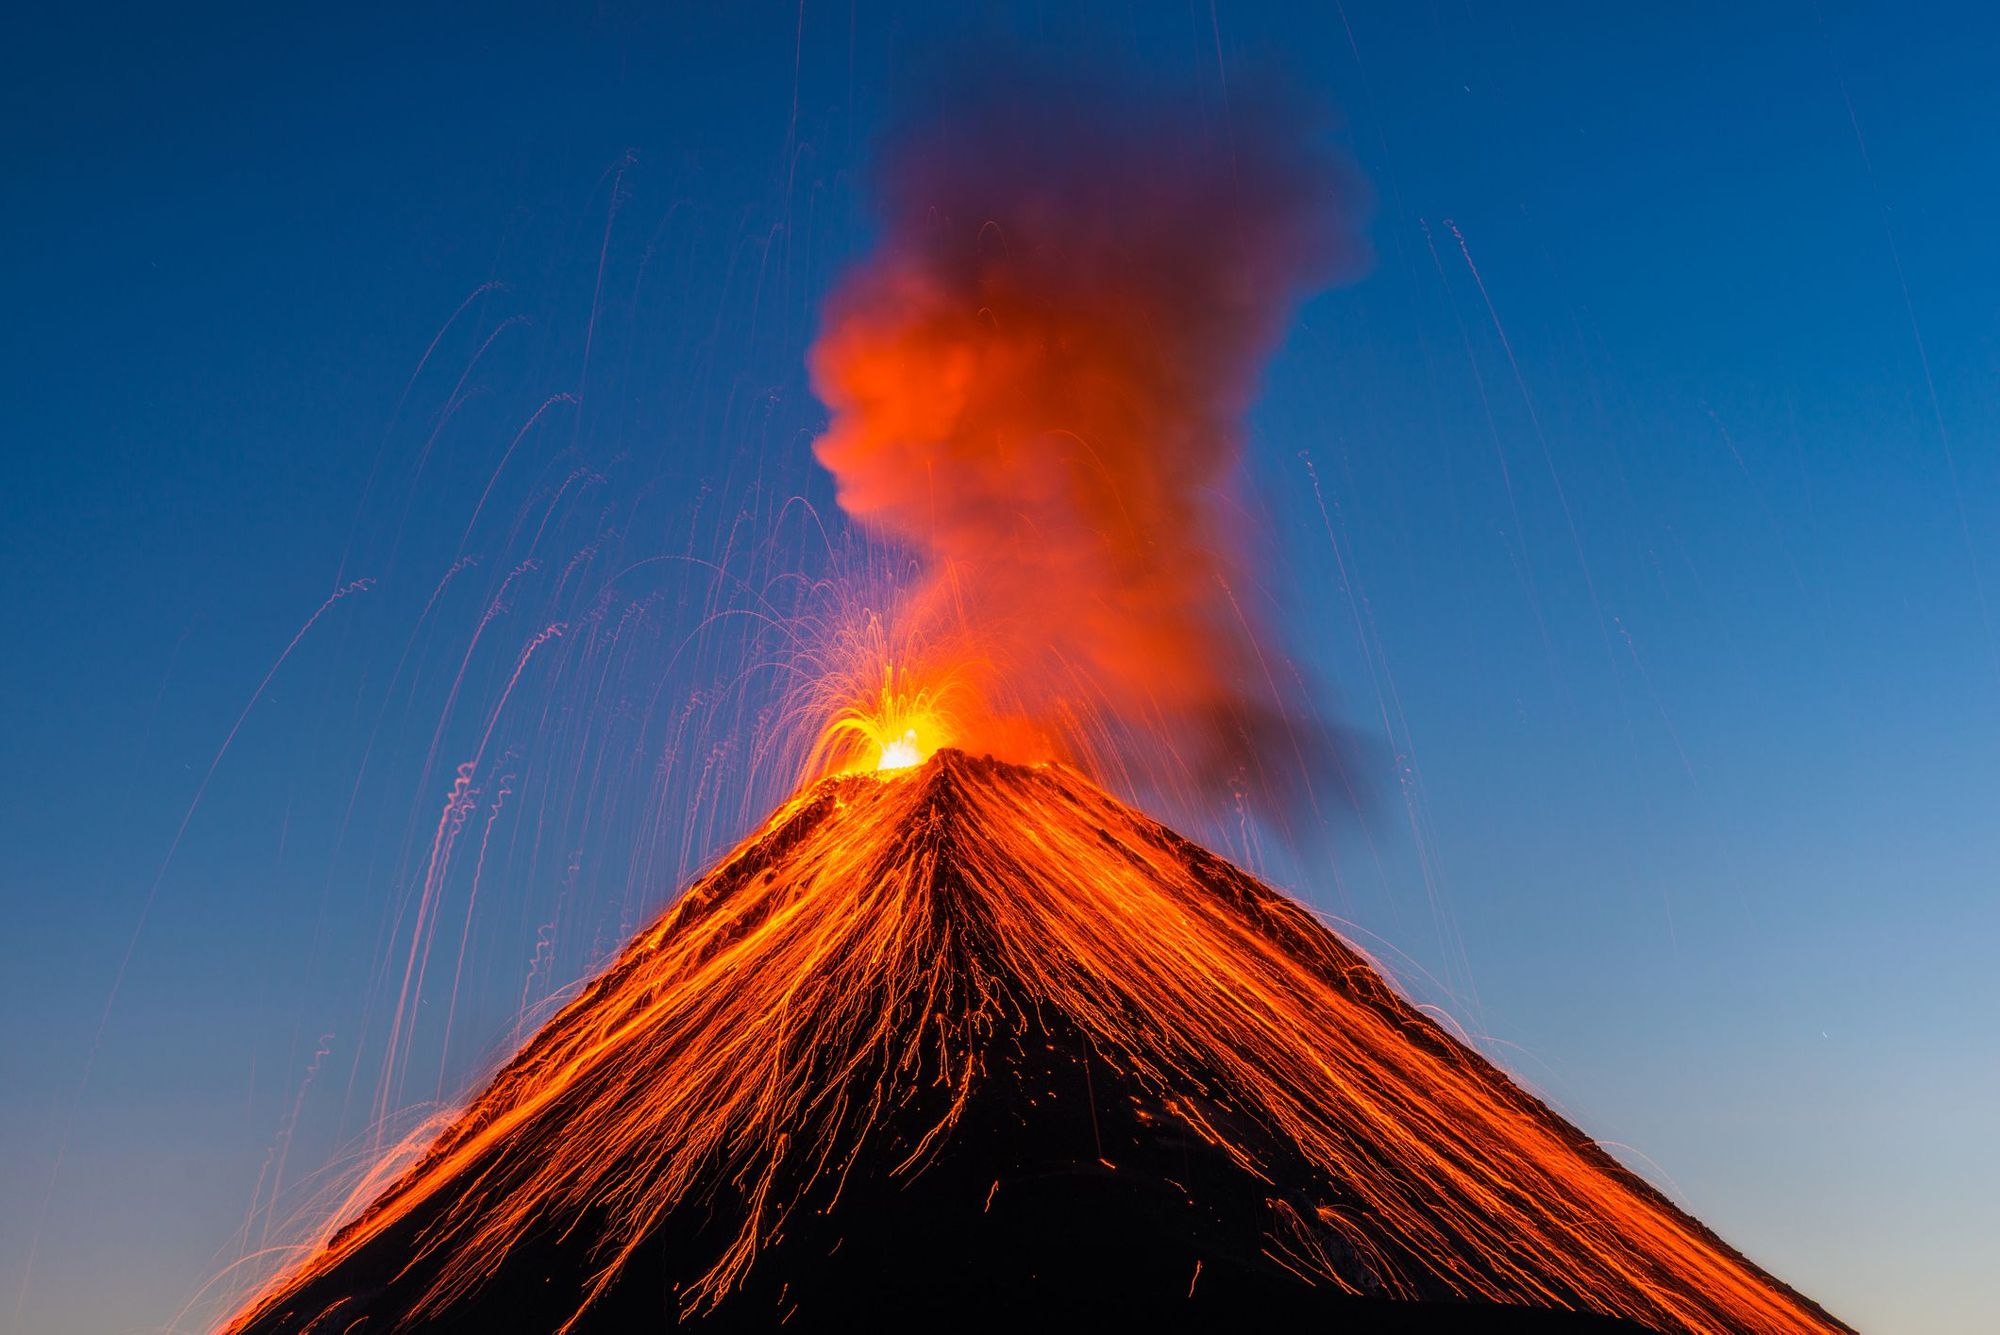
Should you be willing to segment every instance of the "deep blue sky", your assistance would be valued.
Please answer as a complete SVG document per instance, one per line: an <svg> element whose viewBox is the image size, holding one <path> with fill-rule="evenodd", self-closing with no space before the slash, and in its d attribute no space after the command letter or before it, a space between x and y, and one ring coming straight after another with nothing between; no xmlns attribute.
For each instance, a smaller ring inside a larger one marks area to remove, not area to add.
<svg viewBox="0 0 2000 1335"><path fill-rule="evenodd" d="M544 612L571 627L532 669L481 762L481 814L506 784L460 989L431 989L399 1109L456 1089L508 1042L517 1009L587 969L770 798L736 749L769 693L707 690L753 651L731 599L810 559L793 494L824 502L802 365L819 295L870 236L857 174L900 83L970 39L1127 62L1226 118L1231 86L1280 66L1340 109L1342 141L1374 188L1373 269L1305 309L1256 409L1244 478L1288 648L1337 715L1376 741L1379 811L1328 855L1260 854L1268 871L1354 931L1497 1056L1744 1250L1866 1330L1974 1331L1990 1320L1990 1259L1999 1252L2000 945L2000 261L1989 238L2000 178L2000 23L1979 6L1623 5L1026 6L947 23L933 9L808 4L671 9L113 12L31 20L7 42L0 413L0 884L6 1037L0 1053L0 1309L27 1331L160 1330L266 1227L273 1164L286 1159L273 1239L342 1148L365 1148L411 893L442 800ZM649 558L589 640L578 587ZM555 393L574 394L529 431L462 546L484 485L521 426ZM269 680L264 674L332 589L361 576ZM436 959L454 960L470 882L459 879ZM460 554L478 563L424 608Z"/></svg>

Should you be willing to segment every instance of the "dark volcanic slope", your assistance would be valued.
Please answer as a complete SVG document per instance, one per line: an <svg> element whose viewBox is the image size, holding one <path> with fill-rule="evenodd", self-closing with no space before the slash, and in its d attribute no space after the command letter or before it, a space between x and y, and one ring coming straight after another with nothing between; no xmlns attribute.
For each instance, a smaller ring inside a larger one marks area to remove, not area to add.
<svg viewBox="0 0 2000 1335"><path fill-rule="evenodd" d="M399 1183L236 1319L238 1331L633 1330L688 1321L723 1327L1038 1321L1070 1326L1199 1316L1252 1326L1304 1317L1360 1330L1842 1330L1842 1326L1750 1264L1394 995L1364 961L1291 902L1057 767L1029 770L944 752L913 772L830 781L795 799L629 947L614 966L542 1031Z"/></svg>

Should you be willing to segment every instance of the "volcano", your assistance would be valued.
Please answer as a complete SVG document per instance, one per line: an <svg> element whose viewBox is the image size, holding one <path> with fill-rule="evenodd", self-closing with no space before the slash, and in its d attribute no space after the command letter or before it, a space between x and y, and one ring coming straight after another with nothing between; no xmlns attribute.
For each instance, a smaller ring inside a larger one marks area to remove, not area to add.
<svg viewBox="0 0 2000 1335"><path fill-rule="evenodd" d="M1034 1322L1066 1329L1180 1320L1247 1330L1298 1318L1352 1330L1830 1332L1848 1328L1744 1258L1392 990L1369 963L1296 903L1057 765L1022 767L944 750L912 769L827 779L801 792L682 896L523 1048L393 1185L232 1319L231 1332L628 1331L687 1323L724 1329L973 1326Z"/></svg>

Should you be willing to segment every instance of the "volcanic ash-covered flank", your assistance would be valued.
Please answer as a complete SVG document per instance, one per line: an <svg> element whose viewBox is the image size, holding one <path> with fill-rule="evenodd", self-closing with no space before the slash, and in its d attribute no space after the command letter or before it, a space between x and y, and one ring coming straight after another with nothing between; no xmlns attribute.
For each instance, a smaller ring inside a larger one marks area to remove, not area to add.
<svg viewBox="0 0 2000 1335"><path fill-rule="evenodd" d="M1732 1250L1390 990L1367 962L1291 900L1117 802L1071 768L1022 768L944 751L914 769L828 780L800 794L687 893L515 1057L406 1175L234 1320L233 1331L634 1330L691 1321L739 1327L958 1324L1006 1319L1111 1325L1186 1315L1241 1325L1296 1318L1366 1330L1614 1329L1779 1332L1846 1329Z"/></svg>

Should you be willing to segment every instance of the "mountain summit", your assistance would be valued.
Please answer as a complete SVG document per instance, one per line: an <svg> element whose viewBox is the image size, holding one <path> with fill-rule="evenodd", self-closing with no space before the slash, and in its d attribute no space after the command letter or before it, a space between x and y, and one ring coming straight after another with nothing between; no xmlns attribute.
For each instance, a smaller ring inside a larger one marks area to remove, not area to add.
<svg viewBox="0 0 2000 1335"><path fill-rule="evenodd" d="M540 1329L623 1332L685 1322L726 1328L978 1325L1009 1320L1067 1327L1182 1319L1248 1329L1299 1318L1361 1330L1839 1331L1847 1328L1745 1259L1393 991L1369 963L1290 899L1113 799L1072 768L1011 766L947 750L906 771L830 779L804 790L687 892L526 1045L395 1184L236 1316L232 1332Z"/></svg>

